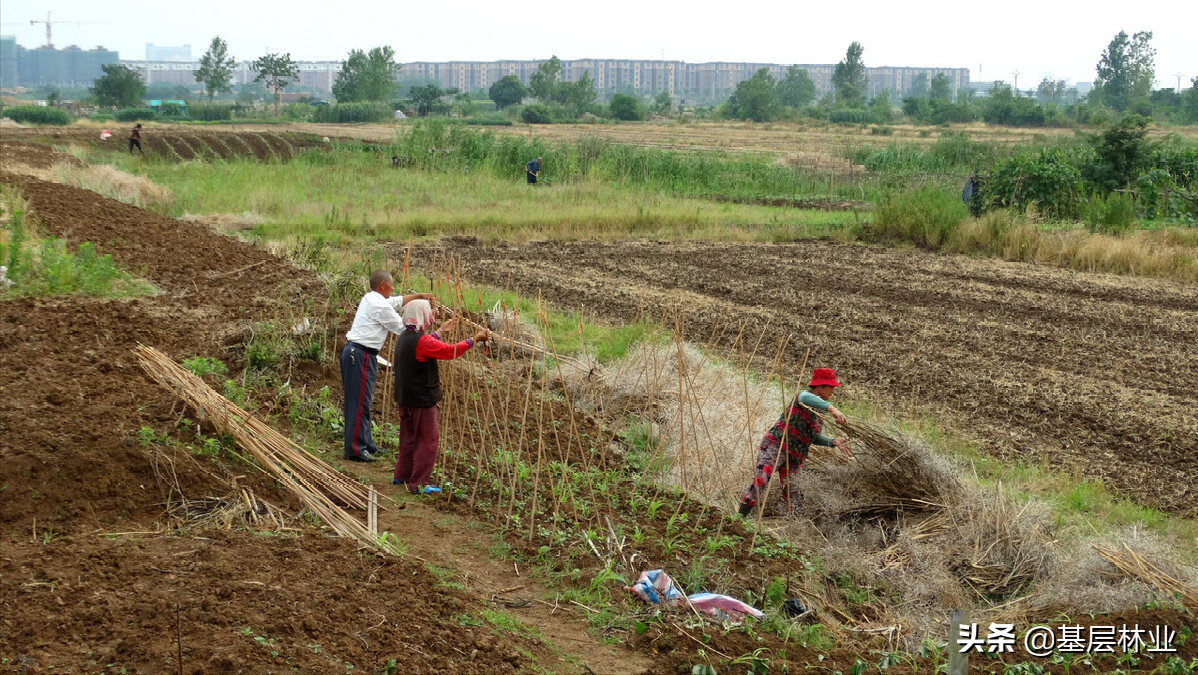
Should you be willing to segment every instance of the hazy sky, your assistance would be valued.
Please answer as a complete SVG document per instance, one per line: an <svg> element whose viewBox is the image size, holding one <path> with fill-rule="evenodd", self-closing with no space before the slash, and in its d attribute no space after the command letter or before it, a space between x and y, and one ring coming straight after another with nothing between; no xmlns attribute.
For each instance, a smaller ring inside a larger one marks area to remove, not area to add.
<svg viewBox="0 0 1198 675"><path fill-rule="evenodd" d="M252 59L268 51L289 52L295 60L342 60L350 49L392 45L399 61L534 59L556 54L562 58L664 58L688 61L745 61L791 63L836 63L853 39L863 43L866 65L967 67L973 80L1013 79L1012 71L1020 70L1019 85L1027 89L1046 76L1072 81L1092 81L1100 54L1118 30L1154 32L1158 86L1174 86L1179 72L1185 85L1198 74L1198 1L1170 0L1142 5L1111 1L1011 0L1002 3L944 0L828 2L652 2L621 0L582 3L461 0L386 3L355 0L270 2L215 0L174 3L157 0L5 0L0 7L0 31L29 48L45 42L44 25L30 26L29 21L53 13L55 45L103 46L118 50L123 59L143 59L146 43L168 46L190 44L197 59L215 34L225 38L237 59ZM104 22L75 26L67 21Z"/></svg>

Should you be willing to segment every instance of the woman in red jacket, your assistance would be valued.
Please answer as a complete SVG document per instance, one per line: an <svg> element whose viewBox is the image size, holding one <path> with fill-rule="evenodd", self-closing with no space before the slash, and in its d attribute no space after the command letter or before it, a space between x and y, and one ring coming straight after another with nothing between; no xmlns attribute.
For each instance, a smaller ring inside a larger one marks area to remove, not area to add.
<svg viewBox="0 0 1198 675"><path fill-rule="evenodd" d="M452 345L442 342L436 332L431 331L435 316L431 304L426 300L413 300L404 306L403 321L405 329L397 339L393 365L395 376L394 392L399 414L400 438L397 462L393 477L393 484L406 485L410 493L439 492L439 487L427 484L438 456L439 430L437 415L439 402L443 397L437 361L454 359L463 355L477 342L483 342L491 337L485 328L473 337ZM453 330L457 321L452 319L442 326L442 330Z"/></svg>

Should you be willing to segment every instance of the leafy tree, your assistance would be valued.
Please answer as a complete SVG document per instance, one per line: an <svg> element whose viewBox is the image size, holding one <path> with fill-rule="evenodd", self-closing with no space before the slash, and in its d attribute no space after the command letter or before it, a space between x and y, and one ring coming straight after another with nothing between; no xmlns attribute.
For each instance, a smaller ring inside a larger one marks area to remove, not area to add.
<svg viewBox="0 0 1198 675"><path fill-rule="evenodd" d="M332 93L338 102L387 101L397 94L396 76L400 69L394 60L394 51L389 45L371 49L368 53L361 50L351 50L346 60L342 62L340 71L332 87Z"/></svg>
<svg viewBox="0 0 1198 675"><path fill-rule="evenodd" d="M893 117L893 111L890 100L890 92L887 88L879 93L870 104L870 115L874 123L883 124L891 122Z"/></svg>
<svg viewBox="0 0 1198 675"><path fill-rule="evenodd" d="M125 107L134 107L138 106L146 90L146 86L142 79L140 69L135 69L124 65L114 64L105 64L101 66L104 75L94 81L91 91L100 106Z"/></svg>
<svg viewBox="0 0 1198 675"><path fill-rule="evenodd" d="M1130 39L1125 31L1121 31L1112 40L1102 55L1097 67L1097 85L1101 87L1102 102L1119 112L1125 110L1133 97L1147 95L1151 89L1154 73L1155 50L1150 47L1153 32L1137 32Z"/></svg>
<svg viewBox="0 0 1198 675"><path fill-rule="evenodd" d="M854 40L848 47L845 58L836 65L833 72L832 83L835 90L837 102L850 107L860 107L863 103L868 84L866 69L862 59L863 46Z"/></svg>
<svg viewBox="0 0 1198 675"><path fill-rule="evenodd" d="M1045 116L1043 109L1035 103L1033 99L1014 96L1011 86L1001 81L996 81L988 96L982 103L982 116L985 123L1018 126L1044 126Z"/></svg>
<svg viewBox="0 0 1198 675"><path fill-rule="evenodd" d="M272 53L258 58L251 65L251 69L258 73L254 81L263 83L275 94L275 114L278 115L281 101L282 90L297 79L299 75L298 66L292 61L289 53L281 55Z"/></svg>
<svg viewBox="0 0 1198 675"><path fill-rule="evenodd" d="M929 98L929 79L926 72L920 72L915 78L912 84L910 95L911 98L925 99Z"/></svg>
<svg viewBox="0 0 1198 675"><path fill-rule="evenodd" d="M597 99L597 92L588 71L584 71L578 81L571 83L562 83L560 88L564 95L563 102L573 116L581 115Z"/></svg>
<svg viewBox="0 0 1198 675"><path fill-rule="evenodd" d="M654 99L654 112L658 115L668 115L672 107L672 97L668 91L663 90L656 95Z"/></svg>
<svg viewBox="0 0 1198 675"><path fill-rule="evenodd" d="M457 88L442 89L438 84L429 84L422 87L411 87L410 96L417 110L417 114L422 117L432 114L447 112L449 106L442 101L443 97L458 94Z"/></svg>
<svg viewBox="0 0 1198 675"><path fill-rule="evenodd" d="M232 71L236 62L234 58L228 54L227 43L217 35L212 41L208 49L200 59L199 67L195 72L195 81L203 84L209 100L213 100L216 93L232 92Z"/></svg>
<svg viewBox="0 0 1198 675"><path fill-rule="evenodd" d="M1191 87L1182 95L1181 108L1181 116L1184 122L1198 123L1198 77L1191 80Z"/></svg>
<svg viewBox="0 0 1198 675"><path fill-rule="evenodd" d="M727 103L728 111L731 116L741 120L752 120L758 122L769 121L777 114L778 100L774 79L767 68L761 68L752 77L739 83Z"/></svg>
<svg viewBox="0 0 1198 675"><path fill-rule="evenodd" d="M1062 101L1068 89L1067 83L1063 80L1058 80L1054 81L1046 76L1037 87L1037 98L1042 103L1054 103Z"/></svg>
<svg viewBox="0 0 1198 675"><path fill-rule="evenodd" d="M1100 134L1091 137L1090 141L1096 152L1097 160L1083 169L1086 179L1106 193L1129 186L1149 164L1153 147L1147 136L1147 118L1127 113Z"/></svg>
<svg viewBox="0 0 1198 675"><path fill-rule="evenodd" d="M948 75L944 73L938 73L931 79L929 94L929 98L934 101L951 101L952 97L952 82Z"/></svg>
<svg viewBox="0 0 1198 675"><path fill-rule="evenodd" d="M520 103L527 94L527 89L516 75L506 75L491 85L489 92L490 99L494 101L499 109Z"/></svg>
<svg viewBox="0 0 1198 675"><path fill-rule="evenodd" d="M639 120L644 119L644 111L639 101L634 97L624 94L614 94L609 104L609 108L612 115L615 119L626 121Z"/></svg>
<svg viewBox="0 0 1198 675"><path fill-rule="evenodd" d="M537 72L529 77L529 88L534 96L544 103L555 102L563 102L559 92L561 88L560 76L562 68L560 59L555 55L546 62L539 65Z"/></svg>
<svg viewBox="0 0 1198 675"><path fill-rule="evenodd" d="M784 76L777 84L777 97L780 104L791 108L798 109L809 105L815 100L816 90L815 84L805 69L793 65L788 67Z"/></svg>

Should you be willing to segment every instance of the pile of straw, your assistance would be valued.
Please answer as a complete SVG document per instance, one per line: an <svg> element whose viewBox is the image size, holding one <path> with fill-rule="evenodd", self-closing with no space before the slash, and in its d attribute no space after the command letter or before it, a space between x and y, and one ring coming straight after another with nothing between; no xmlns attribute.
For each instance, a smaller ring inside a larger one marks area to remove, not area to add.
<svg viewBox="0 0 1198 675"><path fill-rule="evenodd" d="M1171 595L1178 597L1185 606L1191 610L1198 610L1198 591L1192 588L1161 570L1157 565L1135 552L1124 542L1122 554L1114 549L1093 544L1094 549L1124 575L1134 578L1157 587Z"/></svg>
<svg viewBox="0 0 1198 675"><path fill-rule="evenodd" d="M372 548L384 549L378 539L376 525L377 499L373 490L339 473L212 389L203 381L155 349L139 344L135 352L144 370L157 382L197 410L199 420L210 422L216 429L230 434L251 457L339 535L356 539ZM361 522L345 509L359 509L367 512L367 523Z"/></svg>

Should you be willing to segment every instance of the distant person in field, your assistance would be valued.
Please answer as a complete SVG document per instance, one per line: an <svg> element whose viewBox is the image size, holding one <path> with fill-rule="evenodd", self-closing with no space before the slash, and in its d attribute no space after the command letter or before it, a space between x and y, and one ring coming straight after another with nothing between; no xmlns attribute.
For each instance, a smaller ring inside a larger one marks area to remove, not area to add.
<svg viewBox="0 0 1198 675"><path fill-rule="evenodd" d="M542 161L542 157L538 157L526 164L526 168L527 184L537 184Z"/></svg>
<svg viewBox="0 0 1198 675"><path fill-rule="evenodd" d="M763 496L772 475L778 472L783 497L788 513L793 513L799 504L791 500L790 475L799 470L809 453L811 444L837 448L848 458L852 453L845 438L830 438L821 434L820 420L813 411L827 412L839 423L845 423L845 416L828 401L839 384L834 369L819 368L814 370L808 389L800 392L790 406L764 436L758 450L756 476L742 497L739 512L741 516L747 517Z"/></svg>
<svg viewBox="0 0 1198 675"><path fill-rule="evenodd" d="M402 333L404 324L396 309L416 300L432 300L432 294L411 294L407 296L392 296L394 285L393 276L384 270L377 270L371 274L369 282L371 290L361 299L351 328L346 335L347 342L340 353L339 361L344 392L344 455L346 459L365 462L376 461L373 455L380 452L372 437L371 409L377 374L377 356L389 333Z"/></svg>
<svg viewBox="0 0 1198 675"><path fill-rule="evenodd" d="M129 152L131 155L135 146L139 153L144 155L140 142L142 125L138 123L132 128L129 140Z"/></svg>
<svg viewBox="0 0 1198 675"><path fill-rule="evenodd" d="M441 341L439 334L432 330L435 316L431 303L425 300L415 300L405 305L403 316L404 329L396 343L393 366L395 375L394 392L399 414L400 432L399 450L392 484L406 486L410 493L439 492L441 487L428 484L438 455L439 438L438 405L443 395L439 377L438 360L451 360L462 356L477 343L490 340L490 333L483 328L472 337L452 345ZM456 329L457 319L451 319L441 327L442 332Z"/></svg>

